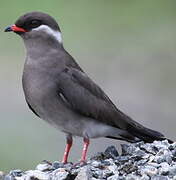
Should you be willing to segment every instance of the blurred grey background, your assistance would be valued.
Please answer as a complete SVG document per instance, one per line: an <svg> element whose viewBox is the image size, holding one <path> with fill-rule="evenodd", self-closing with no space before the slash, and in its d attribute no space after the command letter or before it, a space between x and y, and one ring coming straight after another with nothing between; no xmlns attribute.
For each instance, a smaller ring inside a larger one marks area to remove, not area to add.
<svg viewBox="0 0 176 180"><path fill-rule="evenodd" d="M176 18L176 1L172 0L142 0L83 0L67 1L63 0L23 1L24 0L13 1L1 0L0 7L0 98L0 170L6 171L19 168L23 169L34 168L36 164L45 159L50 161L61 160L65 144L65 136L61 133L36 117L28 108L25 102L21 84L21 77L25 55L25 51L22 40L16 35L12 33L4 33L3 30L9 25L13 24L18 17L23 14L30 11L42 11L50 14L58 21L62 31L65 47L72 55L86 72L100 85L118 107L137 121L146 126L160 131L170 138L175 140L176 112L176 97L175 93L176 89ZM98 151L102 151L109 145L113 144L117 146L122 142L102 138L97 140L92 140L89 151L89 156ZM82 138L75 138L74 146L70 155L70 161L79 161L82 146Z"/></svg>

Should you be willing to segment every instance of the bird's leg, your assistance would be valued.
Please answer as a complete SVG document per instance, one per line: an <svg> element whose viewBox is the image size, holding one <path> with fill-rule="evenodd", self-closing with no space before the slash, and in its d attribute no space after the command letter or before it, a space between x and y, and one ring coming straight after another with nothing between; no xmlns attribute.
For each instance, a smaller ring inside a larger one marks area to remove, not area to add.
<svg viewBox="0 0 176 180"><path fill-rule="evenodd" d="M72 137L73 136L69 134L68 136L67 134L66 140L67 144L65 149L63 158L62 163L66 164L67 162L69 153L72 146L72 141L73 143Z"/></svg>
<svg viewBox="0 0 176 180"><path fill-rule="evenodd" d="M84 138L84 143L82 152L81 161L81 162L85 162L86 158L86 156L89 144L89 139L88 138Z"/></svg>

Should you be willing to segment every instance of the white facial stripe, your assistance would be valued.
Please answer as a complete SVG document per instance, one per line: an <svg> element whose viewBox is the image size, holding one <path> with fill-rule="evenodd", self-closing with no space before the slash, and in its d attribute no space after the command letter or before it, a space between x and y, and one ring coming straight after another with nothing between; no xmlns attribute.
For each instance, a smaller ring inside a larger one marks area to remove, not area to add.
<svg viewBox="0 0 176 180"><path fill-rule="evenodd" d="M52 36L60 43L62 43L62 41L61 32L57 31L55 31L48 26L46 25L42 25L36 28L32 29L32 31L41 31L42 33L42 31Z"/></svg>

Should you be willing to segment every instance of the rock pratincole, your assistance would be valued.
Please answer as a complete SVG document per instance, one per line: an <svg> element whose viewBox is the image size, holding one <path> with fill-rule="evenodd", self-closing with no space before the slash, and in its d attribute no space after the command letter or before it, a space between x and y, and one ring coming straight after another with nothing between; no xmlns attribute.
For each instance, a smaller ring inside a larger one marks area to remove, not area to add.
<svg viewBox="0 0 176 180"><path fill-rule="evenodd" d="M161 140L166 139L163 134L145 127L132 119L118 109L100 87L93 81L87 75L68 52L64 48L60 29L55 19L47 14L40 12L30 12L20 17L15 23L15 24L5 29L5 32L12 31L21 36L23 40L27 51L22 80L25 97L27 103L32 111L39 117L59 129L66 134L67 143L63 159L63 163L67 163L68 156L72 143L72 136L78 136L83 137L84 143L81 159L83 163L86 159L86 155L90 138L104 137L134 142L141 140L147 142L151 142L155 140Z"/></svg>

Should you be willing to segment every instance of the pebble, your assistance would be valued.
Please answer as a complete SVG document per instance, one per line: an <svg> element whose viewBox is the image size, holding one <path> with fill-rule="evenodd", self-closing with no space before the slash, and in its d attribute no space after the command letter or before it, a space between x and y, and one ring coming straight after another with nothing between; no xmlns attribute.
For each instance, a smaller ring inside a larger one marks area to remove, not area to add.
<svg viewBox="0 0 176 180"><path fill-rule="evenodd" d="M101 162L99 161L93 161L91 165L96 168L98 168L101 164Z"/></svg>
<svg viewBox="0 0 176 180"><path fill-rule="evenodd" d="M36 166L36 170L42 171L44 171L42 172L51 170L54 168L52 166L46 163L41 163L43 164L39 164Z"/></svg>
<svg viewBox="0 0 176 180"><path fill-rule="evenodd" d="M0 180L3 180L5 175L6 174L2 171L0 171Z"/></svg>
<svg viewBox="0 0 176 180"><path fill-rule="evenodd" d="M176 177L176 165L172 165L174 166L171 166L169 170L170 172L168 173L172 176L175 175Z"/></svg>
<svg viewBox="0 0 176 180"><path fill-rule="evenodd" d="M75 180L89 180L90 178L91 173L89 173L89 171L88 167L84 167L82 168L81 168L77 176L76 176Z"/></svg>
<svg viewBox="0 0 176 180"><path fill-rule="evenodd" d="M10 173L9 174L13 177L18 177L22 176L23 173L22 170L16 169L18 170L14 170L10 171Z"/></svg>
<svg viewBox="0 0 176 180"><path fill-rule="evenodd" d="M104 153L106 158L110 158L115 159L118 155L119 157L119 154L115 147L116 146L109 146L105 151Z"/></svg>
<svg viewBox="0 0 176 180"><path fill-rule="evenodd" d="M149 180L151 178L145 174L144 175L143 174L141 178L140 176L140 180Z"/></svg>
<svg viewBox="0 0 176 180"><path fill-rule="evenodd" d="M157 176L154 176L150 179L153 180L170 180L168 177L159 175L155 175Z"/></svg>
<svg viewBox="0 0 176 180"><path fill-rule="evenodd" d="M29 172L28 170L24 176L21 176L26 180L36 179L37 180L48 180L49 178L49 174L47 173L42 172L38 170L29 170Z"/></svg>
<svg viewBox="0 0 176 180"><path fill-rule="evenodd" d="M106 179L108 180L116 180L120 177L119 176L118 174L111 176Z"/></svg>
<svg viewBox="0 0 176 180"><path fill-rule="evenodd" d="M156 168L152 166L146 165L148 166L146 166L143 168L141 168L141 175L145 174L151 177L157 174L158 172L157 168Z"/></svg>
<svg viewBox="0 0 176 180"><path fill-rule="evenodd" d="M121 144L122 151L122 155L128 155L126 154L132 155L135 150L135 146L131 144Z"/></svg>
<svg viewBox="0 0 176 180"><path fill-rule="evenodd" d="M130 174L126 176L126 180L139 180L139 177L135 175L131 174Z"/></svg>
<svg viewBox="0 0 176 180"><path fill-rule="evenodd" d="M64 168L60 168L55 170L54 170L50 176L51 178L52 176L52 180L66 180L69 174Z"/></svg>
<svg viewBox="0 0 176 180"><path fill-rule="evenodd" d="M161 166L161 168L159 168L159 174L164 175L168 175L170 170L170 167L168 163L164 162L160 164Z"/></svg>

